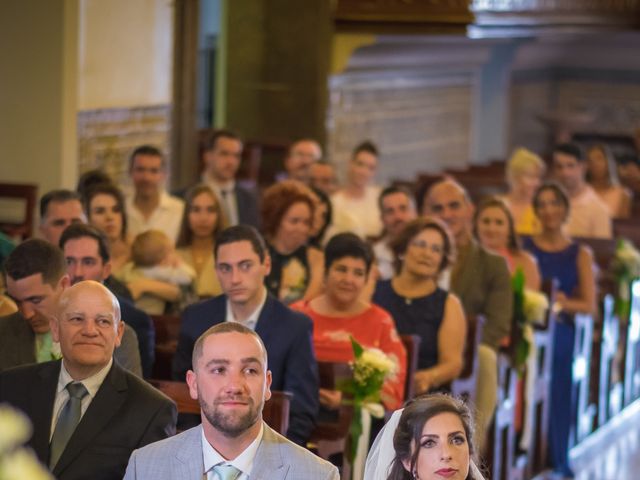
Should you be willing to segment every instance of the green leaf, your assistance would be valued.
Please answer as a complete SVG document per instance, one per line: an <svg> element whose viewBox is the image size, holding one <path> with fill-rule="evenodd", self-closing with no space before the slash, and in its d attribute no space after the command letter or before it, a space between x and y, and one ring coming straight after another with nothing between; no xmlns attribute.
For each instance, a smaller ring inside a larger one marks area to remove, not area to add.
<svg viewBox="0 0 640 480"><path fill-rule="evenodd" d="M364 351L364 348L352 337L354 336L350 336L350 338L354 355L356 359L360 357Z"/></svg>

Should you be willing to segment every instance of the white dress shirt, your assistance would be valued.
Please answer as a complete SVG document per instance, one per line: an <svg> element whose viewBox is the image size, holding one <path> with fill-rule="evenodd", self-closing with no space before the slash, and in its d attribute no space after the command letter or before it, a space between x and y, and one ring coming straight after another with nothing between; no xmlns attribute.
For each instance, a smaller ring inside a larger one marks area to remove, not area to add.
<svg viewBox="0 0 640 480"><path fill-rule="evenodd" d="M63 407L69 398L69 394L66 388L67 384L75 381L66 369L63 359L61 366L54 404L50 434L50 441L53 434L58 418ZM107 375L113 363L113 358L105 367L95 374L80 381L88 391L88 395L84 396L81 402L81 419L85 413L91 402L96 395L99 389Z"/></svg>
<svg viewBox="0 0 640 480"><path fill-rule="evenodd" d="M394 264L395 260L394 255L388 244L389 239L385 236L373 245L373 250L375 257L380 280L387 280L392 278L395 272Z"/></svg>
<svg viewBox="0 0 640 480"><path fill-rule="evenodd" d="M259 433L252 443L239 455L235 459L227 460L218 453L210 444L205 437L204 430L202 430L202 443L203 459L205 475L207 480L219 480L217 476L213 471L213 467L222 464L226 464L231 465L242 472L235 480L248 480L250 477L255 457L263 436L264 428L264 424L262 423Z"/></svg>
<svg viewBox="0 0 640 480"><path fill-rule="evenodd" d="M163 190L160 195L160 200L158 205L149 218L145 219L141 212L137 209L134 203L134 194L127 196L126 201L126 206L128 225L128 231L132 239L138 234L153 229L163 231L174 243L177 240L184 210L184 201L167 193Z"/></svg>
<svg viewBox="0 0 640 480"><path fill-rule="evenodd" d="M246 320L242 321L235 319L234 315L232 310L230 301L227 298L226 307L226 316L225 321L230 322L236 322L241 324L255 331L255 329L258 319L266 301L267 295L266 287L263 287L262 295L262 299L260 303L256 309L250 314Z"/></svg>

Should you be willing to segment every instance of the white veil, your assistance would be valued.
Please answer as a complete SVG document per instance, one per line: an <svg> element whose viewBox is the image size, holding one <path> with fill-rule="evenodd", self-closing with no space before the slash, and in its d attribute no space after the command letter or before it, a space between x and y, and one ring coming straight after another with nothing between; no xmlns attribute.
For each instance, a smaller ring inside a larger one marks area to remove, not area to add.
<svg viewBox="0 0 640 480"><path fill-rule="evenodd" d="M394 411L394 412L389 420L377 436L367 457L364 474L364 480L386 480L390 472L390 468L395 456L395 452L393 444L393 438L401 416L403 409ZM470 471L471 477L475 480L484 480L484 478L473 460L470 460Z"/></svg>

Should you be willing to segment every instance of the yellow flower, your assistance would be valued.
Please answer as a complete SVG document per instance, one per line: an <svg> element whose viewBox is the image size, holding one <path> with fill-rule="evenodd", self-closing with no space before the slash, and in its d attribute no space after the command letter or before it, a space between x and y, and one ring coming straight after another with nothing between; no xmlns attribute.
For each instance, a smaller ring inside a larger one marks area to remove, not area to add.
<svg viewBox="0 0 640 480"><path fill-rule="evenodd" d="M0 431L3 435L0 435L0 453L4 452L14 447L24 444L31 437L31 428L30 423L26 416L21 412L6 405L0 405Z"/></svg>
<svg viewBox="0 0 640 480"><path fill-rule="evenodd" d="M385 353L378 349L372 348L370 349L365 349L361 356L357 361L357 363L376 370L386 374L395 371L396 365Z"/></svg>
<svg viewBox="0 0 640 480"><path fill-rule="evenodd" d="M5 480L52 480L52 476L38 461L35 455L29 450L23 449L19 449L5 456L0 464L0 479Z"/></svg>
<svg viewBox="0 0 640 480"><path fill-rule="evenodd" d="M549 304L547 297L543 293L527 289L525 289L524 292L524 306L523 304L524 315L527 321L533 323L543 323Z"/></svg>

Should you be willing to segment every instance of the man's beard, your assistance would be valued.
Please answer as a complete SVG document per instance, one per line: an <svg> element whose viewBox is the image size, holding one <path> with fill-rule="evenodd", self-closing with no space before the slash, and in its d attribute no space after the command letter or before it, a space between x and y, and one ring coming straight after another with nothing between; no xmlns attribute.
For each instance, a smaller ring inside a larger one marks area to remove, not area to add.
<svg viewBox="0 0 640 480"><path fill-rule="evenodd" d="M243 414L224 413L217 405L220 400L216 401L212 404L208 404L202 399L200 399L200 406L206 418L213 427L228 437L237 437L246 431L257 422L259 418L265 402L262 402L256 407L254 400L250 397L242 400L248 402L248 411Z"/></svg>

